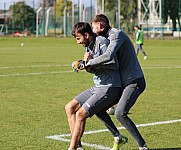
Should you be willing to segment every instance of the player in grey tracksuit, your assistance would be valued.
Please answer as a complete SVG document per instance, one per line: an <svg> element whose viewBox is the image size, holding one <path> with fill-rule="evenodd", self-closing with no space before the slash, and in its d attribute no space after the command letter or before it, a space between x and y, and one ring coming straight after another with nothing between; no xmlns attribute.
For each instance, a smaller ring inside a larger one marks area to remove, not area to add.
<svg viewBox="0 0 181 150"><path fill-rule="evenodd" d="M113 123L110 117L106 112L106 109L118 102L120 97L121 89L122 86L120 77L118 61L116 57L115 58L102 64L91 67L86 68L87 71L94 74L93 80L95 85L91 87L78 95L72 100L67 104L65 108L68 119L69 127L71 131L72 135L69 150L74 150L78 147L78 143L80 140L84 130L85 122L86 118L94 115L95 114L101 119L102 114L104 118L106 122L105 125L110 129L114 131L119 134L119 132ZM80 22L75 25L73 32L73 34L76 39L78 44L82 44L86 49L86 51L90 53L92 58L95 58L103 54L107 50L107 46L110 41L105 38L92 33L91 27L86 23Z"/></svg>
<svg viewBox="0 0 181 150"><path fill-rule="evenodd" d="M99 65L86 69L86 71L94 74L93 78L94 86L85 91L79 95L75 97L75 98L89 114L89 118L90 117L101 110L110 106L117 101L117 103L120 95L121 88L119 87L122 87L120 76L118 69L119 68L117 59L115 58L113 59L100 65ZM93 39L89 46L85 48L86 51L90 51L88 52L91 53L92 57L95 58L103 54L107 49L107 45L109 44L109 40L101 36L98 36L95 34ZM96 95L92 97L92 94L97 91L98 91ZM114 99L109 98L105 98L109 97L110 94L110 97L114 97ZM110 90L109 94L106 92ZM100 98L103 102L100 102ZM103 100L102 96L104 97ZM101 97L98 96L101 95Z"/></svg>
<svg viewBox="0 0 181 150"><path fill-rule="evenodd" d="M107 62L111 60L116 57L118 58L120 74L123 87L123 92L121 97L117 105L117 107L115 113L116 118L127 130L132 136L134 138L138 145L140 150L148 150L145 140L143 138L133 122L132 121L127 115L130 109L135 103L140 94L144 91L146 85L143 73L137 58L134 47L130 39L129 38L123 31L115 29L110 27L108 18L105 15L101 14L95 17L92 21L92 27L94 32L100 35L102 35L106 37L110 40L110 43L106 52L102 55L96 58L90 60L87 64L88 65L92 66Z"/></svg>

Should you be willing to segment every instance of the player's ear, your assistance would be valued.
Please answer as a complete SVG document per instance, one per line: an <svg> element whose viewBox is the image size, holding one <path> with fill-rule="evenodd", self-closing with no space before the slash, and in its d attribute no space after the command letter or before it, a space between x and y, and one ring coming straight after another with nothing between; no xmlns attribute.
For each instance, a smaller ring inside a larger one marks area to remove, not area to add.
<svg viewBox="0 0 181 150"><path fill-rule="evenodd" d="M99 24L99 28L102 30L104 30L105 26L104 28L104 24L103 26L100 22Z"/></svg>
<svg viewBox="0 0 181 150"><path fill-rule="evenodd" d="M86 32L85 34L85 38L88 39L89 37L89 33Z"/></svg>

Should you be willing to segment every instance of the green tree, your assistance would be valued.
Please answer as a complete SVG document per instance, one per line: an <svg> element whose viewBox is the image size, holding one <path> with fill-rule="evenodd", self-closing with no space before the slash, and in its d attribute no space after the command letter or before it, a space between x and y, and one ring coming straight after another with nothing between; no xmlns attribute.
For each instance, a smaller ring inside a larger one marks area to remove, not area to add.
<svg viewBox="0 0 181 150"><path fill-rule="evenodd" d="M120 0L120 7L121 23L121 27L127 32L132 31L132 29L134 25L134 18L138 15L136 14L137 10L137 1L133 0ZM117 27L116 16L117 11L118 13L118 0L105 0L104 3L105 1L104 7L105 5L105 13L108 17L110 21L110 23L113 27ZM98 5L101 6L102 6L102 0L98 0ZM102 7L101 8L102 10Z"/></svg>
<svg viewBox="0 0 181 150"><path fill-rule="evenodd" d="M117 27L116 18L116 13L118 10L117 0L105 0L105 8L106 12L109 12L105 14L108 16L113 27Z"/></svg>
<svg viewBox="0 0 181 150"><path fill-rule="evenodd" d="M72 1L62 0L56 0L56 2L54 6L55 11L56 10L55 14L56 12L56 16L63 16L63 14L65 7L67 7L66 11L70 14L72 14Z"/></svg>
<svg viewBox="0 0 181 150"><path fill-rule="evenodd" d="M106 16L108 17L110 22L111 26L116 27L116 14L118 6L117 5L117 0L104 0L104 8ZM102 0L98 0L98 5L99 5L101 9L103 9L102 6Z"/></svg>
<svg viewBox="0 0 181 150"><path fill-rule="evenodd" d="M134 24L135 24L134 21L134 20L137 16L137 2L133 0L128 1L126 0L121 0L121 11L122 21L122 25L125 31L128 32L132 32Z"/></svg>
<svg viewBox="0 0 181 150"><path fill-rule="evenodd" d="M18 31L19 30L24 31L24 29L29 29L34 30L33 27L34 23L35 25L36 18L36 14L33 8L28 5L23 1L22 2L18 2L13 5L12 4L9 8L9 10L12 12L13 16L14 25Z"/></svg>

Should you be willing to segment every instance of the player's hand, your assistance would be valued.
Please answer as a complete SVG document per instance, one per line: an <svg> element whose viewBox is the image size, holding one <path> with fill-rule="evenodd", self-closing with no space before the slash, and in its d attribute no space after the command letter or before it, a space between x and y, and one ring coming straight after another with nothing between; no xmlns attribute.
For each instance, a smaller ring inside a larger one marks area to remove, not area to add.
<svg viewBox="0 0 181 150"><path fill-rule="evenodd" d="M84 56L84 60L87 61L93 58L92 57L92 56L90 52L85 52Z"/></svg>
<svg viewBox="0 0 181 150"><path fill-rule="evenodd" d="M72 62L72 68L74 72L79 72L77 71L81 70L85 69L86 65L86 61L80 60Z"/></svg>

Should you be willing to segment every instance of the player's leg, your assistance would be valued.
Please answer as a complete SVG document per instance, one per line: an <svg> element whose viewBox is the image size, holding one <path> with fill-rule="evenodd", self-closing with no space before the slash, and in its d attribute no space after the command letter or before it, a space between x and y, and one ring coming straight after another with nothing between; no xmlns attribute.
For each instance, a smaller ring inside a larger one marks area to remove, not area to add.
<svg viewBox="0 0 181 150"><path fill-rule="evenodd" d="M113 87L103 86L98 87L94 86L93 89L93 95L81 106L85 108L89 114L90 117L110 107L116 103L117 103L120 97L120 94L121 88L117 87Z"/></svg>
<svg viewBox="0 0 181 150"><path fill-rule="evenodd" d="M77 96L76 97L75 99L80 102L82 106L76 113L76 117L74 127L74 129L72 133L72 136L69 149L71 149L75 150L78 146L78 144L81 138L84 131L86 119L89 115L89 113L88 112L92 105L93 104L98 100L102 98L102 95L95 96L96 90L97 89L94 85L94 87L92 87L86 91L84 91L84 92ZM88 103L90 102L87 103L87 101L91 101L89 105ZM85 100L84 101L84 102L81 101Z"/></svg>
<svg viewBox="0 0 181 150"><path fill-rule="evenodd" d="M147 59L147 55L145 51L143 50L142 45L141 43L140 46L140 50L143 55L144 55L144 59Z"/></svg>
<svg viewBox="0 0 181 150"><path fill-rule="evenodd" d="M96 114L96 115L101 122L105 125L112 134L115 138L116 137L120 136L120 132L119 131L112 121L112 120L109 114L108 115L105 109L104 111L102 111Z"/></svg>
<svg viewBox="0 0 181 150"><path fill-rule="evenodd" d="M135 49L136 55L138 55L140 47L139 44L136 44L136 48Z"/></svg>
<svg viewBox="0 0 181 150"><path fill-rule="evenodd" d="M109 117L111 116L107 114L106 110L117 103L119 99L118 100L111 104L111 105L95 115L100 119L100 120L108 129L112 134L114 138L114 145L112 150L118 150L122 144L121 145L123 135L121 135L119 131L115 125L112 121L111 117ZM120 96L118 97L121 97L122 91L124 89L120 88ZM126 143L127 141L127 137L125 141Z"/></svg>
<svg viewBox="0 0 181 150"><path fill-rule="evenodd" d="M77 147L78 141L80 141L80 139L83 133L85 125L85 121L88 116L90 117L97 113L105 108L107 108L115 101L119 99L120 95L120 88L101 87L93 87L91 92L94 94L82 105L82 107L77 111L76 116L76 121L74 129L72 136L70 147L72 149L76 149Z"/></svg>
<svg viewBox="0 0 181 150"><path fill-rule="evenodd" d="M86 91L84 91L77 96L66 105L65 108L68 120L68 122L71 133L72 134L74 130L76 119L76 113L81 107L85 102L87 100L92 96L92 93L90 91L91 88L87 89ZM80 140L78 146L78 147L82 147Z"/></svg>
<svg viewBox="0 0 181 150"><path fill-rule="evenodd" d="M106 112L105 110L106 110L110 107L116 104L118 101L122 92L122 89L120 88L109 88L105 94L100 100L96 101L96 103L91 101L86 101L89 105L95 106L88 110L90 116L95 113L98 117L105 125L113 135L114 137L115 142L114 143L113 150L118 150L123 144L127 142L127 138L121 135L116 127L112 121L110 117ZM105 92L98 89L97 93L95 93L95 96L100 95L100 93L104 93ZM103 90L105 90L104 88ZM101 110L103 111L100 111ZM97 112L99 113L96 113Z"/></svg>
<svg viewBox="0 0 181 150"><path fill-rule="evenodd" d="M98 118L102 121L107 128L112 134L114 138L114 144L112 149L110 150L119 150L120 147L128 141L127 137L126 137L121 134L120 133L116 126L114 124L111 118L107 113L106 111L102 111L96 114Z"/></svg>
<svg viewBox="0 0 181 150"><path fill-rule="evenodd" d="M74 128L72 135L72 136L69 149L72 150L76 150L78 146L80 140L83 134L85 127L86 119L89 115L87 111L82 107L76 112L76 120Z"/></svg>
<svg viewBox="0 0 181 150"><path fill-rule="evenodd" d="M126 86L124 90L121 98L118 103L115 113L116 118L127 130L130 133L137 143L139 147L143 147L146 144L140 133L135 125L132 121L127 115L130 109L135 103L138 97L144 90L146 85L145 82L144 78L142 78L135 80L133 83L127 86Z"/></svg>
<svg viewBox="0 0 181 150"><path fill-rule="evenodd" d="M71 133L73 132L75 123L76 115L76 113L81 106L78 102L78 101L74 99L72 100L67 104L66 103L65 109L68 120L68 123Z"/></svg>

